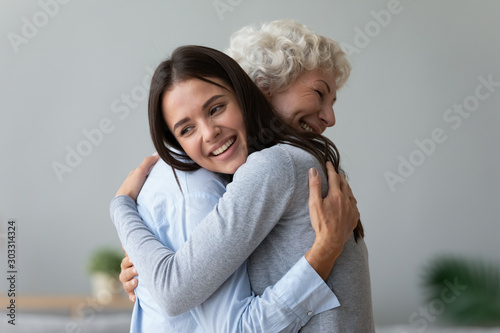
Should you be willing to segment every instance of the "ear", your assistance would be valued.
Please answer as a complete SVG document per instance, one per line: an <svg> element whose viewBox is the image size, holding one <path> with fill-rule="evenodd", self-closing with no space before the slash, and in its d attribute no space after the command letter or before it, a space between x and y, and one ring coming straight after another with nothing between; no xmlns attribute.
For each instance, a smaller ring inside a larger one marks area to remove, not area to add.
<svg viewBox="0 0 500 333"><path fill-rule="evenodd" d="M264 95L267 99L270 103L271 102L272 96L272 94L271 94L269 89L267 88L259 88Z"/></svg>
<svg viewBox="0 0 500 333"><path fill-rule="evenodd" d="M268 100L269 101L270 101L272 96L271 91L269 87L263 85L262 83L262 79L257 78L259 79L256 80L256 84L261 92L265 95Z"/></svg>

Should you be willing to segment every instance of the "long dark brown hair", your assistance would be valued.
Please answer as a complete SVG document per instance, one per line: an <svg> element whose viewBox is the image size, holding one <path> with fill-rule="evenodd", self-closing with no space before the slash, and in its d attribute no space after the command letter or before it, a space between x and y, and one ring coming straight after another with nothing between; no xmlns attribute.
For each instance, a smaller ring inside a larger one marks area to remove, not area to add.
<svg viewBox="0 0 500 333"><path fill-rule="evenodd" d="M279 143L287 143L307 151L317 158L324 169L326 161L331 161L337 172L341 172L339 152L333 142L319 134L299 132L287 124L276 114L266 98L246 73L232 58L217 50L207 47L190 45L177 48L172 54L170 58L162 62L157 68L152 78L149 97L148 113L151 137L156 150L161 158L175 170L190 171L196 170L201 167L189 158L167 126L163 114L162 105L164 94L178 83L191 79L198 79L232 90L240 107L246 128L249 153L267 148ZM364 235L363 228L359 220L354 233L356 241ZM210 78L216 78L225 83L225 87L214 82Z"/></svg>

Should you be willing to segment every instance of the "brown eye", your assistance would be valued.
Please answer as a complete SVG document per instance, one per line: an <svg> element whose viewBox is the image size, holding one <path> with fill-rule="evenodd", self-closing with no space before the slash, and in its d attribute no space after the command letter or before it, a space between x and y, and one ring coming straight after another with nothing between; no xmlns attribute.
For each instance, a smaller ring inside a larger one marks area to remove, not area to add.
<svg viewBox="0 0 500 333"><path fill-rule="evenodd" d="M182 136L188 133L192 130L193 127L192 126L188 126L184 128L180 131L180 135Z"/></svg>
<svg viewBox="0 0 500 333"><path fill-rule="evenodd" d="M210 110L209 114L212 115L216 113L217 112L222 109L223 105L218 105L211 109Z"/></svg>

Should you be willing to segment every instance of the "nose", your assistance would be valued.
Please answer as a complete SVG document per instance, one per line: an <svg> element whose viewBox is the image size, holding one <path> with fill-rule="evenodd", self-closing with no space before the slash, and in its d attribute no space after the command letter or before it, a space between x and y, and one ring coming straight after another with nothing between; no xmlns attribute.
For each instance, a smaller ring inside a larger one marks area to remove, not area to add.
<svg viewBox="0 0 500 333"><path fill-rule="evenodd" d="M220 127L210 122L203 123L202 130L203 139L205 142L209 142L216 138L221 132Z"/></svg>
<svg viewBox="0 0 500 333"><path fill-rule="evenodd" d="M331 127L334 126L336 121L334 111L332 107L330 106L323 106L318 114L318 116L322 124L327 127Z"/></svg>

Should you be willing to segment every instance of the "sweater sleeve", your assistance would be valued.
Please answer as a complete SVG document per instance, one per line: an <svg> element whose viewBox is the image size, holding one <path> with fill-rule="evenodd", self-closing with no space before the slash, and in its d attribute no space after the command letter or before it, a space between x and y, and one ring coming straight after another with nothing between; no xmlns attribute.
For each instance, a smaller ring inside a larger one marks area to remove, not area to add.
<svg viewBox="0 0 500 333"><path fill-rule="evenodd" d="M141 280L156 298L159 305L171 316L178 315L197 306L207 299L250 255L286 212L295 192L295 171L292 159L288 152L278 146L273 147L250 155L246 163L239 168L227 190L217 206L201 221L181 248L175 253L159 242L143 223L132 199L124 196L115 197L111 204L111 215L121 240L129 255L141 257L147 254L149 260L142 263Z"/></svg>

